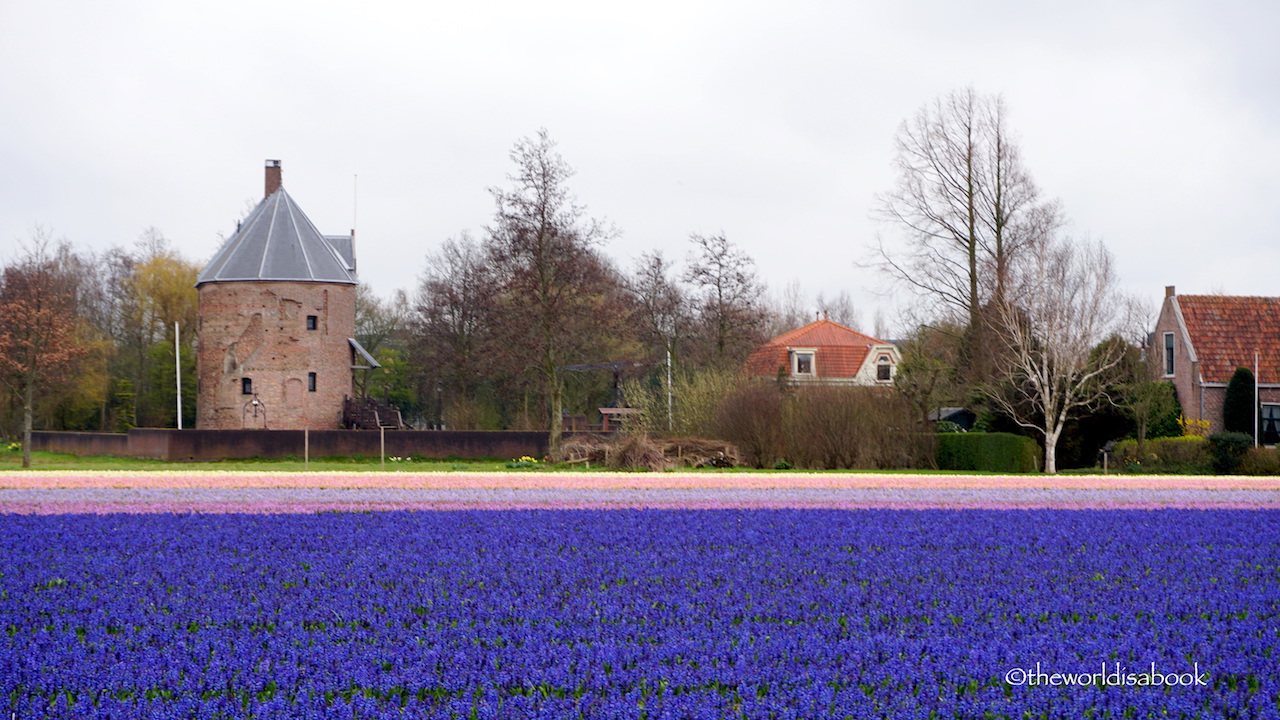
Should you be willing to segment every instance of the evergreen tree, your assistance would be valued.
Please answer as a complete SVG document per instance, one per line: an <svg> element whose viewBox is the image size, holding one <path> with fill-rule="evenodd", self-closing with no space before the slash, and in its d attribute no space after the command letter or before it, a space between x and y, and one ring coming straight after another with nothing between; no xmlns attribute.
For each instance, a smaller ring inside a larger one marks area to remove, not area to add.
<svg viewBox="0 0 1280 720"><path fill-rule="evenodd" d="M1223 407L1223 419L1225 431L1247 433L1252 439L1255 435L1255 414L1257 410L1255 403L1255 381L1253 373L1247 368L1239 367L1235 371L1228 384L1225 395Z"/></svg>

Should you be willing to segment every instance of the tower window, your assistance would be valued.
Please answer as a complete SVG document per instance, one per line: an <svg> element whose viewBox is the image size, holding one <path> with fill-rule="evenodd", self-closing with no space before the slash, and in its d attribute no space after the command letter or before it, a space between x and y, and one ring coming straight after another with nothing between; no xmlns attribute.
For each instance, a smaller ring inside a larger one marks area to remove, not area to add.
<svg viewBox="0 0 1280 720"><path fill-rule="evenodd" d="M318 326L318 319L316 315L308 315L306 318L306 329L310 331L316 330Z"/></svg>
<svg viewBox="0 0 1280 720"><path fill-rule="evenodd" d="M317 385L317 374L314 372L308 372L308 390L315 393Z"/></svg>
<svg viewBox="0 0 1280 720"><path fill-rule="evenodd" d="M242 394L247 395L252 395L253 393L252 382L250 378L246 377L241 379L241 384Z"/></svg>

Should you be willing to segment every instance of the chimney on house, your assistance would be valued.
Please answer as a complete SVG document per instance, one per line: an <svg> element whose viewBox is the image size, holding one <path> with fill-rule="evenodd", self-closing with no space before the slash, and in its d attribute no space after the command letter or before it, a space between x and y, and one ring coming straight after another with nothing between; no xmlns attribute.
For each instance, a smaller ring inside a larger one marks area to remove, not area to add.
<svg viewBox="0 0 1280 720"><path fill-rule="evenodd" d="M1165 297L1174 297L1176 293L1175 290L1175 286L1165 286Z"/></svg>
<svg viewBox="0 0 1280 720"><path fill-rule="evenodd" d="M265 193L264 197L268 197L281 188L282 184L282 174L281 161L277 159L266 159L265 180Z"/></svg>

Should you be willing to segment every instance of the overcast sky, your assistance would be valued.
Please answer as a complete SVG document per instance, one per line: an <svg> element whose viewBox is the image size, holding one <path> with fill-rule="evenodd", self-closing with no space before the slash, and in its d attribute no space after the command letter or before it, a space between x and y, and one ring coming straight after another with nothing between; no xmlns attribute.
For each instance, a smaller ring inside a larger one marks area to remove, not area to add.
<svg viewBox="0 0 1280 720"><path fill-rule="evenodd" d="M285 187L322 232L338 235L356 227L360 276L382 296L415 286L427 252L467 229L478 236L494 215L489 186L506 186L511 145L545 127L576 174L570 186L592 215L612 221L623 233L606 248L622 267L650 248L683 262L690 233L721 232L752 256L772 289L798 279L812 292L850 290L869 330L877 304L892 318L896 303L875 294L884 279L854 264L868 259L877 236L895 237L871 218L876 195L893 187L893 135L902 121L939 95L964 86L1003 95L1027 165L1044 194L1060 199L1074 234L1103 240L1115 255L1126 288L1156 303L1170 283L1183 293L1280 295L1280 41L1280 4L1273 2L1070 2L851 2L528 2L91 2L0 0L0 260L8 260L37 224L85 249L130 246L149 225L160 229L187 257L204 263L262 193L264 159L282 159Z"/></svg>

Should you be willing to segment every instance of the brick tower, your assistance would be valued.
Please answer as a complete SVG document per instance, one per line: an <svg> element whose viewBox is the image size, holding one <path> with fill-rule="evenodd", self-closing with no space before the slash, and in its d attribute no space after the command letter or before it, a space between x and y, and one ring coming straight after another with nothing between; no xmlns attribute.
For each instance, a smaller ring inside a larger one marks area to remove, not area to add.
<svg viewBox="0 0 1280 720"><path fill-rule="evenodd" d="M352 394L354 355L364 351L354 339L356 280L352 237L321 235L282 187L280 160L266 161L266 195L198 276L197 427L201 429L336 429L342 425L344 399Z"/></svg>

